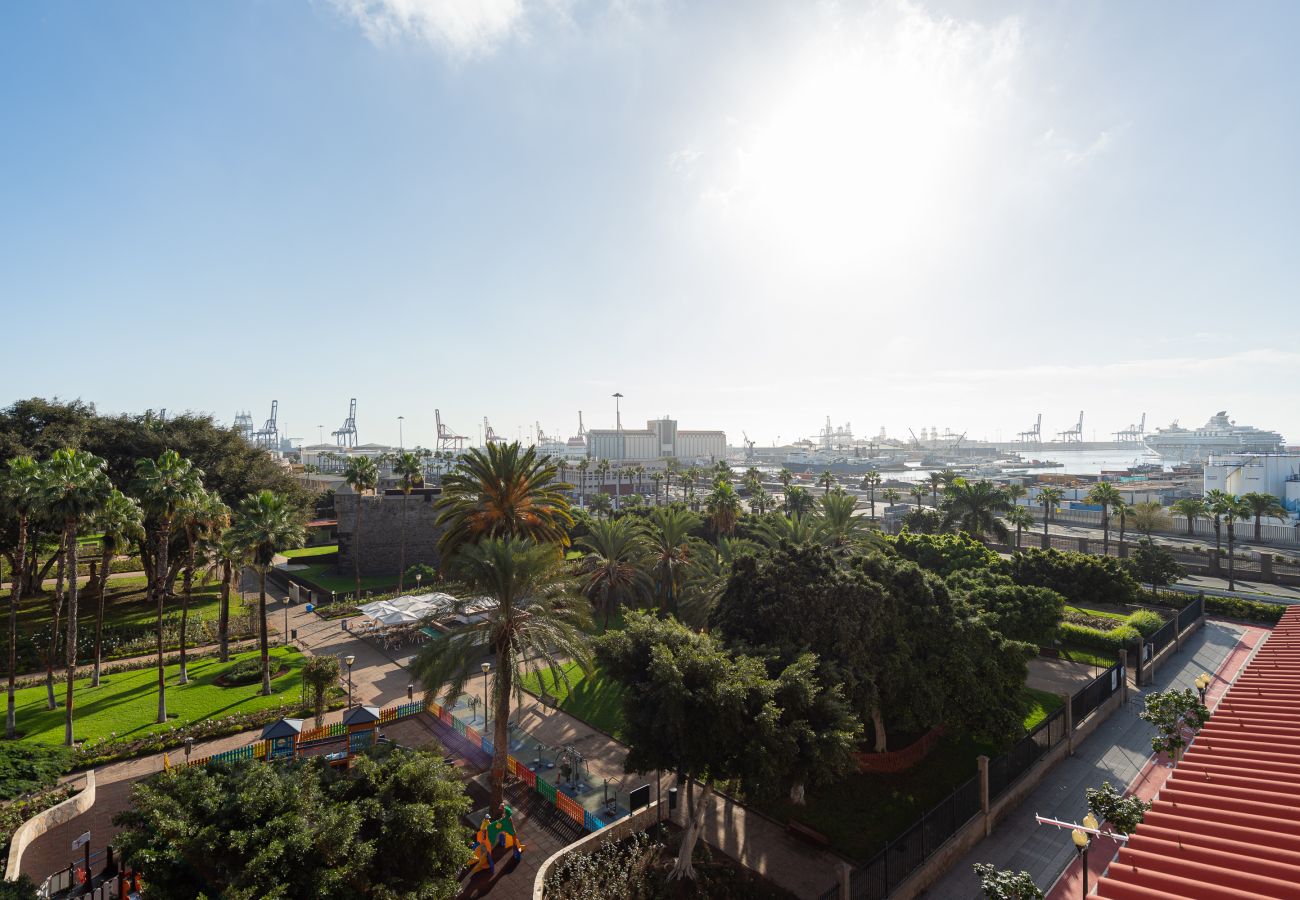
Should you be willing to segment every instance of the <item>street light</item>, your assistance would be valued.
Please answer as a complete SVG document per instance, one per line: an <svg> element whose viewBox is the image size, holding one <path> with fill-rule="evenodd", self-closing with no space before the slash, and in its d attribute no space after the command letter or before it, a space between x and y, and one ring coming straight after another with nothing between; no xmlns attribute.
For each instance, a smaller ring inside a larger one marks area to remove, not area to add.
<svg viewBox="0 0 1300 900"><path fill-rule="evenodd" d="M1088 894L1088 851L1090 844L1090 834L1080 829L1073 829L1071 835L1082 863L1083 881L1082 897L1086 898ZM1090 813L1083 818L1082 825L1087 829L1098 830L1099 824L1095 816Z"/></svg>
<svg viewBox="0 0 1300 900"><path fill-rule="evenodd" d="M355 661L355 656L350 654L345 657L344 661L347 667L348 673L348 708L350 709L353 704L352 668Z"/></svg>
<svg viewBox="0 0 1300 900"><path fill-rule="evenodd" d="M1201 705L1205 705L1206 699L1206 693L1213 679L1207 673L1203 673L1195 679L1194 684L1199 693L1199 698Z"/></svg>
<svg viewBox="0 0 1300 900"><path fill-rule="evenodd" d="M399 429L399 450L404 450L403 425L404 416L398 415Z"/></svg>
<svg viewBox="0 0 1300 900"><path fill-rule="evenodd" d="M481 670L483 675L484 685L484 728L486 732L488 725L488 676L491 669L491 662L484 661L481 665Z"/></svg>

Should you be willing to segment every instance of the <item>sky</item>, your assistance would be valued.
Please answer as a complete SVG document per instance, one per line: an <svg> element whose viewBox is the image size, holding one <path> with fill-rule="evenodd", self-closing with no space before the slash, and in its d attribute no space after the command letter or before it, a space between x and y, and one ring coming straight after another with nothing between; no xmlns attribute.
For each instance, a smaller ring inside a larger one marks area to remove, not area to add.
<svg viewBox="0 0 1300 900"><path fill-rule="evenodd" d="M506 437L575 433L579 409L588 427L612 427L617 390L627 426L662 415L766 444L814 434L827 417L864 435L932 426L1008 440L1042 414L1045 433L1070 428L1082 408L1089 440L1136 422L1200 424L1217 409L1300 443L1300 303L1300 4L1147 2L675 2L671 0L232 0L226 3L54 2L0 6L0 303L5 365L0 404L32 395L87 399L106 412L205 410L228 422L244 409L260 424L277 398L282 433L312 443L339 427L354 396L362 442L406 443L432 445L435 407L457 431L476 439L485 416Z"/></svg>

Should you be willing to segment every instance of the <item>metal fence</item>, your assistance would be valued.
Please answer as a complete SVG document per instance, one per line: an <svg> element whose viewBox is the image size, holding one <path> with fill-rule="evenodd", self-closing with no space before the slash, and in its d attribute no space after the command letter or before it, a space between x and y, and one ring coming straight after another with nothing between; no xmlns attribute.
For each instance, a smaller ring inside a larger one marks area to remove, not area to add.
<svg viewBox="0 0 1300 900"><path fill-rule="evenodd" d="M851 895L854 900L882 900L964 825L981 811L980 794L980 780L978 774L960 785L946 798L926 813L910 828L890 843L865 865L853 873Z"/></svg>
<svg viewBox="0 0 1300 900"><path fill-rule="evenodd" d="M1151 646L1151 657L1158 655L1163 649L1175 640L1180 630L1178 624L1177 617L1168 621L1148 639L1147 643Z"/></svg>
<svg viewBox="0 0 1300 900"><path fill-rule="evenodd" d="M990 802L994 801L1036 762L1049 749L1065 738L1064 709L1058 708L1025 737L1021 739L1005 753L989 761L989 794Z"/></svg>
<svg viewBox="0 0 1300 900"><path fill-rule="evenodd" d="M1071 703L1072 722L1076 728L1094 711L1122 687L1125 674L1123 666L1117 663L1072 696Z"/></svg>
<svg viewBox="0 0 1300 900"><path fill-rule="evenodd" d="M1204 614L1205 599L1203 594L1198 594L1189 604L1177 613L1176 619L1178 632L1180 633L1190 626Z"/></svg>

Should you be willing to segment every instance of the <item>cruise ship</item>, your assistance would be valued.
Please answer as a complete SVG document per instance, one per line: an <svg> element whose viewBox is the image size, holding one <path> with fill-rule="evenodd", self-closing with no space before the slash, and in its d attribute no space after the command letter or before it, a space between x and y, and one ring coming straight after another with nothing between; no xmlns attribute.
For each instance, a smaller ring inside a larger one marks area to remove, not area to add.
<svg viewBox="0 0 1300 900"><path fill-rule="evenodd" d="M1143 439L1147 448L1163 458L1184 461L1205 460L1211 455L1239 452L1270 453L1282 451L1284 443L1282 436L1276 432L1236 424L1228 418L1226 411L1221 411L1213 415L1204 426L1194 429L1180 427L1176 421L1167 428L1161 428Z"/></svg>

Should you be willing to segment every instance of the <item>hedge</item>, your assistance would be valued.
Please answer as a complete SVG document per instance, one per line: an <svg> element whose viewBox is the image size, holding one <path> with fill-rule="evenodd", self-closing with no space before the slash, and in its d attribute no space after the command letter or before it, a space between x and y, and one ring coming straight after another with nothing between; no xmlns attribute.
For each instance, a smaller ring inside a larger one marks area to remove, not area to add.
<svg viewBox="0 0 1300 900"><path fill-rule="evenodd" d="M1151 610L1139 610L1130 614L1125 620L1125 624L1137 630L1144 638L1149 637L1165 625L1166 619Z"/></svg>
<svg viewBox="0 0 1300 900"><path fill-rule="evenodd" d="M1285 604L1277 604L1242 598L1235 598L1204 595L1206 614L1226 618L1271 624L1277 623L1287 608ZM1182 609L1191 603L1195 596L1189 594L1173 593L1160 593L1156 599L1147 601L1158 605L1178 609Z"/></svg>
<svg viewBox="0 0 1300 900"><path fill-rule="evenodd" d="M1059 642L1064 645L1074 645L1093 649L1106 650L1117 653L1137 643L1142 634L1131 625L1124 624L1108 631L1067 622L1062 622L1059 627Z"/></svg>

